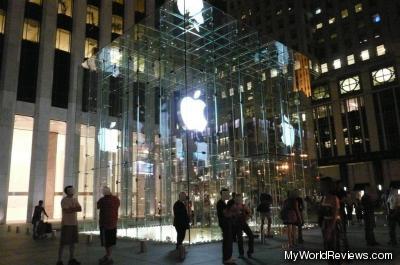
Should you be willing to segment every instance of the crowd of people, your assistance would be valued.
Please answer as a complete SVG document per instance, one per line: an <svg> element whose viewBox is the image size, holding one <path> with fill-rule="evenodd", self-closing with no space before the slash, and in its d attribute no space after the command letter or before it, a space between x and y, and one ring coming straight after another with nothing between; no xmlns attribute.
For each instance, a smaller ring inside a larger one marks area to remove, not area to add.
<svg viewBox="0 0 400 265"><path fill-rule="evenodd" d="M330 177L320 179L320 198L311 200L307 197L303 200L296 189L288 191L287 198L280 203L279 216L286 227L287 241L286 249L292 249L298 244L303 244L302 228L304 224L305 203L311 207L314 204L322 234L324 249L339 252L348 251L347 226L354 225L353 216L354 212L358 222L364 225L366 243L370 246L375 246L379 244L374 236L375 220L375 210L380 204L384 207L389 228L390 245L397 246L396 228L400 223L400 197L398 190L394 188L380 195L371 187L366 188L363 196L356 198L352 192L348 192ZM243 234L247 234L248 242L247 257L251 259L254 252L254 234L248 223L253 214L252 210L246 205L241 194L231 193L224 187L220 192L220 198L216 205L218 224L222 232L222 255L224 264L234 264L235 262L232 256L234 241L238 245L239 258L245 258L245 251L243 241ZM99 261L100 265L114 264L111 257L112 247L116 244L117 236L118 211L120 204L118 197L112 194L110 188L105 186L102 191L103 197L98 200L97 205L99 212L99 223L101 244L105 249L105 255ZM68 185L64 190L66 196L61 201L62 214L60 244L57 265L64 265L62 260L65 245L69 247L69 258L68 265L80 265L74 256L75 245L78 241L78 222L77 215L82 209L76 197L74 188ZM173 207L174 218L173 223L177 233L176 249L185 254L183 243L186 233L191 224L188 195L182 191ZM260 231L261 241L273 237L271 229L273 200L271 195L262 192L259 198L259 204L255 209L258 213L261 221ZM34 210L32 220L34 240L39 237L38 227L42 220L43 215L48 216L43 206L43 201L39 201Z"/></svg>

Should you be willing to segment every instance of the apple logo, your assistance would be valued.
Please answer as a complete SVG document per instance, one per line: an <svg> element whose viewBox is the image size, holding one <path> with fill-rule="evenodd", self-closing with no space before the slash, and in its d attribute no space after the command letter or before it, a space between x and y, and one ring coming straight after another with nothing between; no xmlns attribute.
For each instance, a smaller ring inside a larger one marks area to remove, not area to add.
<svg viewBox="0 0 400 265"><path fill-rule="evenodd" d="M290 123L288 117L285 115L284 114L281 126L282 128L282 134L281 139L283 143L287 146L288 146L292 147L294 143L295 139L295 132L293 127Z"/></svg>
<svg viewBox="0 0 400 265"><path fill-rule="evenodd" d="M195 22L192 23L194 27L198 32L199 30L199 26L203 24L204 22L202 11L204 7L203 0L177 0L177 6L179 11L181 15L186 15L184 14L188 13L190 18L192 18Z"/></svg>
<svg viewBox="0 0 400 265"><path fill-rule="evenodd" d="M201 90L196 90L193 97L185 97L181 100L180 105L180 116L186 130L196 131L200 132L204 131L207 125L207 120L204 115L204 111L206 106L205 102L199 98L201 94Z"/></svg>

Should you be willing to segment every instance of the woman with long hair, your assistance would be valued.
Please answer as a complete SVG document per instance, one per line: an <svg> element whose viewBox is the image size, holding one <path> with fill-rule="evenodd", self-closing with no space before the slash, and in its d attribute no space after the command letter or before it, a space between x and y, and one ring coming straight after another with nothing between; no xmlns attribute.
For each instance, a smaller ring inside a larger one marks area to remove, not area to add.
<svg viewBox="0 0 400 265"><path fill-rule="evenodd" d="M296 233L298 224L302 223L301 215L300 212L298 202L296 198L296 193L293 191L289 191L288 194L288 198L284 201L283 206L281 212L281 217L283 221L283 225L284 223L287 227L288 247L289 249L294 247L296 240Z"/></svg>

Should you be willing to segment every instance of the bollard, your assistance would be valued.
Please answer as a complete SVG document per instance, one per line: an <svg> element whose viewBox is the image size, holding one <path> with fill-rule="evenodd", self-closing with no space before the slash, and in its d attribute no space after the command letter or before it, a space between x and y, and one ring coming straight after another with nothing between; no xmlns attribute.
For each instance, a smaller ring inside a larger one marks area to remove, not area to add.
<svg viewBox="0 0 400 265"><path fill-rule="evenodd" d="M142 240L141 242L140 240L140 253L144 253L147 252L146 242Z"/></svg>
<svg viewBox="0 0 400 265"><path fill-rule="evenodd" d="M92 234L88 234L90 235L87 235L86 242L87 244L91 244L93 240L93 238Z"/></svg>
<svg viewBox="0 0 400 265"><path fill-rule="evenodd" d="M20 227L18 225L16 228L16 233L20 233Z"/></svg>
<svg viewBox="0 0 400 265"><path fill-rule="evenodd" d="M11 230L12 230L10 225L8 225L7 232L11 232Z"/></svg>
<svg viewBox="0 0 400 265"><path fill-rule="evenodd" d="M30 230L28 226L26 229L26 235L29 235L30 234Z"/></svg>

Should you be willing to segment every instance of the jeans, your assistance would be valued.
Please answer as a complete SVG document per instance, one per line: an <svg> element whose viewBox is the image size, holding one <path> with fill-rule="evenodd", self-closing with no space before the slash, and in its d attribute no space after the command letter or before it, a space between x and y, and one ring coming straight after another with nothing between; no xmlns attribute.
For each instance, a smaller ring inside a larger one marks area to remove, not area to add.
<svg viewBox="0 0 400 265"><path fill-rule="evenodd" d="M233 239L232 224L229 222L223 223L221 227L223 240L222 245L223 257L223 261L229 260L232 257Z"/></svg>
<svg viewBox="0 0 400 265"><path fill-rule="evenodd" d="M237 228L236 234L238 245L239 254L242 255L244 255L243 236L243 231L247 236L249 241L248 244L248 252L246 253L250 254L254 253L254 236L251 229L250 228L247 223L242 223L244 224L239 225L238 230Z"/></svg>

